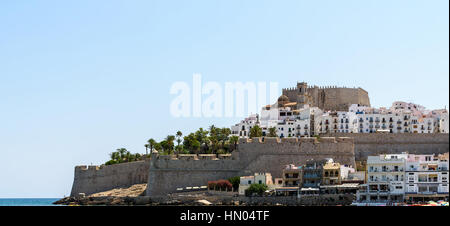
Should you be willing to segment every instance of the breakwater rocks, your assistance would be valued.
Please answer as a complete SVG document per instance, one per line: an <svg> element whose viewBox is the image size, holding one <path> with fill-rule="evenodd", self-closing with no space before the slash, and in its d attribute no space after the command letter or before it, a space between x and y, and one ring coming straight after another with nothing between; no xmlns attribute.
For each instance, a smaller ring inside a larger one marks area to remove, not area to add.
<svg viewBox="0 0 450 226"><path fill-rule="evenodd" d="M152 197L147 196L127 197L119 197L107 196L101 197L97 196L81 197L68 197L54 203L54 204L67 205L127 205L132 206L137 205L160 206L158 205L185 206L203 206L207 205L220 206L325 206L350 205L355 198L353 194L339 195L306 196L299 198L292 196L282 197L278 196L260 197L248 197L233 195L223 195L211 194L207 192L199 192L172 194L166 196Z"/></svg>

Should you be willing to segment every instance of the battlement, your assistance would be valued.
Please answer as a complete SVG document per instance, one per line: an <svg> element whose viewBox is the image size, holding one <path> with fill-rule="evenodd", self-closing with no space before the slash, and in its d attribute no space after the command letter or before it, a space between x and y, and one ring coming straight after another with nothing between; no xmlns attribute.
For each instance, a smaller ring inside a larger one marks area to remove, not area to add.
<svg viewBox="0 0 450 226"><path fill-rule="evenodd" d="M232 159L232 154L188 154L168 155L159 155L157 154L153 156L154 160L162 160L166 161L171 160L191 161L204 160L221 160Z"/></svg>
<svg viewBox="0 0 450 226"><path fill-rule="evenodd" d="M322 137L318 138L314 137L301 137L300 139L296 137L281 138L275 137L266 137L262 138L260 137L259 137L251 139L249 138L240 138L239 140L239 144L249 144L253 143L268 144L279 144L286 143L290 144L311 143L334 143L349 142L353 142L353 138L349 137Z"/></svg>
<svg viewBox="0 0 450 226"><path fill-rule="evenodd" d="M75 170L78 171L83 170L87 170L88 169L87 165L78 165L80 166L75 166Z"/></svg>
<svg viewBox="0 0 450 226"><path fill-rule="evenodd" d="M307 87L307 90L320 89L360 89L364 90L363 89L359 87L355 87L337 86L319 86L313 85L315 86L311 86ZM298 87L290 87L286 88L283 88L282 91L297 91L298 89Z"/></svg>

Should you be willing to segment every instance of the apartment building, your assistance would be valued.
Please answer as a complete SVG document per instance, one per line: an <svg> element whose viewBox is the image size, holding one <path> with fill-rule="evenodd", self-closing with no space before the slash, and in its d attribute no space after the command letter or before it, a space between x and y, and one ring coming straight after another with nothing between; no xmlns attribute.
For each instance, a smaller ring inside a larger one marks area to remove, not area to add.
<svg viewBox="0 0 450 226"><path fill-rule="evenodd" d="M404 189L405 186L404 181L405 164L408 156L407 154L396 154L390 155L369 156L367 160L367 183L360 186L357 195L357 201L362 202L374 202L403 201L405 192Z"/></svg>
<svg viewBox="0 0 450 226"><path fill-rule="evenodd" d="M292 164L288 165L287 165L283 171L283 179L282 177L283 182L283 186L288 187L297 187L301 186L302 182L302 166L295 166Z"/></svg>
<svg viewBox="0 0 450 226"><path fill-rule="evenodd" d="M334 160L330 160L323 166L322 181L322 185L336 185L341 184L341 165L338 163L332 161Z"/></svg>
<svg viewBox="0 0 450 226"><path fill-rule="evenodd" d="M448 154L436 156L432 155L416 155L410 154L406 161L406 176L405 187L406 199L411 201L418 200L426 200L433 199L437 200L442 199L448 199L449 190L448 187L448 167L449 169Z"/></svg>
<svg viewBox="0 0 450 226"><path fill-rule="evenodd" d="M323 160L311 160L307 161L303 168L303 172L302 179L303 179L302 186L304 188L319 188L322 182L323 168L327 161L328 163L328 158Z"/></svg>

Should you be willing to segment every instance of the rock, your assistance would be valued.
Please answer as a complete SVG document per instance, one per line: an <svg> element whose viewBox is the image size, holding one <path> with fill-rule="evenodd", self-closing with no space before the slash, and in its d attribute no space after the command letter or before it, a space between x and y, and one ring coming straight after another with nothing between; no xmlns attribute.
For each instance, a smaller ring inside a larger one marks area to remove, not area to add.
<svg viewBox="0 0 450 226"><path fill-rule="evenodd" d="M206 205L212 205L212 203L208 201L203 199L204 200L198 200L195 202L201 204Z"/></svg>
<svg viewBox="0 0 450 226"><path fill-rule="evenodd" d="M85 198L86 197L85 193L79 193L75 196L78 198Z"/></svg>

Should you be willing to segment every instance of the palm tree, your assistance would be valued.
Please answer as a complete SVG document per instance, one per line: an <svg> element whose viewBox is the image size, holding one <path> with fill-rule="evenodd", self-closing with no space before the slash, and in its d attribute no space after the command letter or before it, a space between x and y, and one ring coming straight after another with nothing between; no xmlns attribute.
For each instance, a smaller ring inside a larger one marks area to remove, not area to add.
<svg viewBox="0 0 450 226"><path fill-rule="evenodd" d="M181 139L182 135L183 135L181 131L177 131L176 135L177 139L176 138L177 144L177 149L176 147L177 153L180 151L180 147Z"/></svg>
<svg viewBox="0 0 450 226"><path fill-rule="evenodd" d="M183 133L181 131L177 131L176 133L176 137L179 139L182 137ZM178 145L179 145L181 141L179 143L177 139Z"/></svg>
<svg viewBox="0 0 450 226"><path fill-rule="evenodd" d="M238 136L231 136L229 140L230 140L230 142L234 144L234 150L236 150L237 146L237 145L239 138Z"/></svg>
<svg viewBox="0 0 450 226"><path fill-rule="evenodd" d="M224 148L225 144L226 141L229 140L229 135L231 134L231 130L230 129L225 127L226 128L222 128L220 134L220 138L222 141L222 148Z"/></svg>
<svg viewBox="0 0 450 226"><path fill-rule="evenodd" d="M168 153L170 154L174 149L174 144L175 136L171 135L168 135L165 140L166 140L167 144Z"/></svg>
<svg viewBox="0 0 450 226"><path fill-rule="evenodd" d="M153 139L152 138L147 141L150 149L150 152L152 152L157 142Z"/></svg>
<svg viewBox="0 0 450 226"><path fill-rule="evenodd" d="M148 144L143 145L145 146L146 151L146 155L148 155L148 149L150 145Z"/></svg>
<svg viewBox="0 0 450 226"><path fill-rule="evenodd" d="M118 149L117 150L118 154L119 152L119 163L122 162L123 162L123 160L126 156L127 153L129 153L126 148L120 148Z"/></svg>

